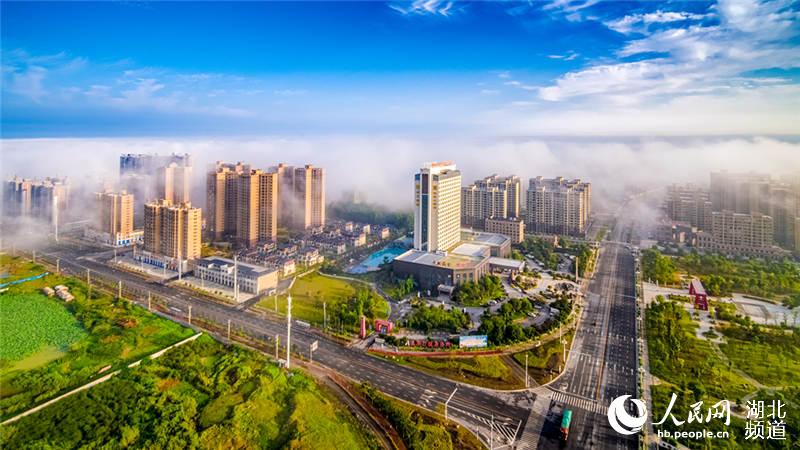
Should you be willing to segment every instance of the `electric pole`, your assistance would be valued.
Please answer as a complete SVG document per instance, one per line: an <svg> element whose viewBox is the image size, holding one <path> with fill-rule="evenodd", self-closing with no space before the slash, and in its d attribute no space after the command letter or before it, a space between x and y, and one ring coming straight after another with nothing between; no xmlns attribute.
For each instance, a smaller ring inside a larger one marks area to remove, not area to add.
<svg viewBox="0 0 800 450"><path fill-rule="evenodd" d="M286 354L286 368L290 370L290 363L291 341L291 313L292 299L290 294L287 298L287 331Z"/></svg>
<svg viewBox="0 0 800 450"><path fill-rule="evenodd" d="M192 317L192 305L189 305L188 310L188 321L189 325L191 325Z"/></svg>
<svg viewBox="0 0 800 450"><path fill-rule="evenodd" d="M526 352L525 357L525 387L528 388L529 388L528 366L528 355Z"/></svg>
<svg viewBox="0 0 800 450"><path fill-rule="evenodd" d="M227 328L227 337L230 342L231 336L231 321L232 320L228 319Z"/></svg>
<svg viewBox="0 0 800 450"><path fill-rule="evenodd" d="M151 293L152 292L148 291L148 311L152 311L151 304Z"/></svg>
<svg viewBox="0 0 800 450"><path fill-rule="evenodd" d="M122 282L120 279L118 282L118 298L121 299L122 297Z"/></svg>

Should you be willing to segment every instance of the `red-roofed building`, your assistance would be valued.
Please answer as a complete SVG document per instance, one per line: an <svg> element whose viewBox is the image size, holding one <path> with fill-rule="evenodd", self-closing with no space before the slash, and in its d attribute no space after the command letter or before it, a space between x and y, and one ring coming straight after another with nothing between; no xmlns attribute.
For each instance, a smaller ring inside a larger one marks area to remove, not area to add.
<svg viewBox="0 0 800 450"><path fill-rule="evenodd" d="M708 303L707 294L700 280L695 278L691 282L689 286L689 295L694 297L695 307L697 309L708 311Z"/></svg>

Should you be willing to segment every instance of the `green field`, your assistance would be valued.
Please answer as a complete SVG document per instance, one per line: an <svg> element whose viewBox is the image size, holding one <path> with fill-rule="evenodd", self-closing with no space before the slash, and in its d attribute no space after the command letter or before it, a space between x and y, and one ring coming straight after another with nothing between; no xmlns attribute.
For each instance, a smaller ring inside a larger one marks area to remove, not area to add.
<svg viewBox="0 0 800 450"><path fill-rule="evenodd" d="M138 368L124 371L107 382L70 397L4 428L0 434L0 448L204 448L208 449L255 448L359 449L377 447L373 437L353 420L349 413L334 402L307 375L294 371L290 376L256 353L236 347L226 347L207 336L173 350L156 360L147 360Z"/></svg>
<svg viewBox="0 0 800 450"><path fill-rule="evenodd" d="M191 335L191 330L93 289L91 300L87 299L87 287L79 280L51 274L41 279L13 286L0 296L2 334L0 343L0 417L11 416L92 379L106 366L118 367L161 349ZM13 274L10 280L44 272L45 267L0 254L0 264L5 272ZM56 298L48 298L39 293L41 287L58 285L67 285L76 299L66 305Z"/></svg>
<svg viewBox="0 0 800 450"><path fill-rule="evenodd" d="M292 317L321 327L323 323L323 303L326 303L329 323L329 327L353 330L359 325L357 315L354 310L351 318L344 314L337 314L344 310L356 308L349 308L348 301L352 301L357 296L358 288L365 289L365 285L360 285L356 283L323 275L315 271L302 277L297 278L290 291L292 298ZM388 314L388 303L374 292L370 291L369 295L370 301L374 306L373 311L363 311L369 318L371 314L378 318L386 318ZM281 294L278 298L278 311L282 314L286 314L287 297ZM274 297L262 300L258 305L270 310L274 310L275 302Z"/></svg>
<svg viewBox="0 0 800 450"><path fill-rule="evenodd" d="M86 334L80 324L68 310L65 304L59 298L47 298L44 294L8 292L0 295L0 360L16 362L35 353L43 347L54 347L60 350L66 350L68 346L81 339Z"/></svg>
<svg viewBox="0 0 800 450"><path fill-rule="evenodd" d="M524 380L517 376L511 368L498 356L477 356L473 357L454 357L444 358L422 357L398 357L397 362L429 373L465 383L496 389L516 389L524 387Z"/></svg>
<svg viewBox="0 0 800 450"><path fill-rule="evenodd" d="M534 347L526 351L517 353L513 355L515 360L524 367L526 353L528 356L528 369L529 377L537 383L542 384L549 382L559 374L559 370L564 367L564 347L566 347L568 359L569 351L574 334L574 329L570 329L562 338L566 341L563 346L558 339L554 339L543 344L538 347Z"/></svg>

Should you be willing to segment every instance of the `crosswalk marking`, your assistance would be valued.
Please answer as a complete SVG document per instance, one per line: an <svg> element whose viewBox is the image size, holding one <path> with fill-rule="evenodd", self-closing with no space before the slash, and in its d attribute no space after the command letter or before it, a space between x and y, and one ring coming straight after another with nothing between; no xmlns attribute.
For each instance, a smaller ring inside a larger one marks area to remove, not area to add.
<svg viewBox="0 0 800 450"><path fill-rule="evenodd" d="M552 398L557 402L583 409L587 411L599 414L605 413L606 407L595 401L588 399L572 395L559 391L553 391Z"/></svg>

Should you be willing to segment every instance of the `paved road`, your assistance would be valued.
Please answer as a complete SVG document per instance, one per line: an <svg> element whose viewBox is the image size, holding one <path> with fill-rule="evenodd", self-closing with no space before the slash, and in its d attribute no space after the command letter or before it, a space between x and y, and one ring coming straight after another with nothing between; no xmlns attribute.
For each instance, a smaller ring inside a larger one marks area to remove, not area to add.
<svg viewBox="0 0 800 450"><path fill-rule="evenodd" d="M492 433L495 447L514 443L521 434L529 415L529 409L536 395L529 392L507 393L494 392L425 374L341 345L297 324L292 324L292 349L308 357L308 348L313 341L319 340L319 347L313 356L314 362L327 366L357 381L367 381L386 393L433 411L440 411L444 402L458 385L458 390L449 403L449 417L458 420L487 442ZM274 337L279 334L281 344L285 343L286 319L241 310L180 290L142 279L137 275L109 266L103 261L85 257L79 249L68 245L61 245L39 253L50 261L59 258L61 270L84 279L89 268L93 282L103 279L115 284L118 279L122 281L124 296L146 307L148 292L158 299L166 301L168 313L184 321L188 320L189 306L194 320L200 318L215 322L224 328L230 319L232 329L269 342L274 342ZM492 422L494 432L490 432Z"/></svg>
<svg viewBox="0 0 800 450"><path fill-rule="evenodd" d="M632 254L625 244L617 242L604 242L601 247L597 270L589 286L580 326L576 334L565 372L549 386L553 392L539 394L537 408L547 413L541 423L541 432L537 444L540 449L562 448L587 449L635 449L637 445L637 436L627 437L618 434L611 429L605 417L608 405L614 398L625 394L636 395L636 373L637 367L636 344L634 262ZM569 439L565 445L559 439L561 412L564 408L574 410ZM616 241L630 233L618 226L614 231Z"/></svg>

